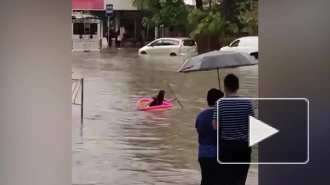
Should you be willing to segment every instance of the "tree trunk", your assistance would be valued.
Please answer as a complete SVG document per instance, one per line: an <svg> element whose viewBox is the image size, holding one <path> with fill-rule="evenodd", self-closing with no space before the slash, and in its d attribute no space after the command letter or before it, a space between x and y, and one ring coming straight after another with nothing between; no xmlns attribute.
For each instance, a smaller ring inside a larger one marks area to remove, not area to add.
<svg viewBox="0 0 330 185"><path fill-rule="evenodd" d="M220 8L220 14L225 20L226 21L232 21L233 17L233 9L232 11L233 5L238 1L236 0L223 0L221 5ZM228 33L224 33L224 38L222 39L226 39L228 35L226 34Z"/></svg>
<svg viewBox="0 0 330 185"><path fill-rule="evenodd" d="M203 0L195 0L196 4L196 8L198 9L203 10Z"/></svg>
<svg viewBox="0 0 330 185"><path fill-rule="evenodd" d="M208 52L211 51L211 35L208 35L207 40L208 38L208 43L207 41L208 47Z"/></svg>
<svg viewBox="0 0 330 185"><path fill-rule="evenodd" d="M225 18L227 21L229 18L229 16L230 6L232 2L232 1L236 1L234 0L223 0L222 3L220 12L221 16Z"/></svg>

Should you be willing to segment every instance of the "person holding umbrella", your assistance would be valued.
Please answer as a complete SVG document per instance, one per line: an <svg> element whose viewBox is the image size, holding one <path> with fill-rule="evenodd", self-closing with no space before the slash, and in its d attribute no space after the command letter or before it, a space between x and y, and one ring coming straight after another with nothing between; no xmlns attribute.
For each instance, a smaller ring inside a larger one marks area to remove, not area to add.
<svg viewBox="0 0 330 185"><path fill-rule="evenodd" d="M225 97L219 100L213 114L213 128L220 133L219 158L221 162L228 163L251 163L251 148L249 145L249 116L255 116L253 107L251 101L246 99L237 99L244 97L239 96L237 92L239 88L239 78L233 74L229 74L224 78ZM223 179L226 185L245 185L245 184L250 164L223 164Z"/></svg>
<svg viewBox="0 0 330 185"><path fill-rule="evenodd" d="M249 163L251 160L251 149L248 142L249 116L254 116L254 113L251 102L247 100L232 100L232 98L237 98L241 97L237 93L239 86L239 78L232 74L226 76L224 81L225 93L225 97L218 101L218 106L214 109L213 124L214 129L218 129L220 139L218 148L220 156L220 161L230 163L244 162ZM258 60L246 53L231 51L212 51L187 59L177 72L186 73L204 71L217 70L219 90L221 88L219 70L221 69L236 68L246 66L258 65ZM240 165L236 164L232 165L226 164L222 169L224 173L218 174L224 177L223 181L225 185L244 185L246 180L248 171L250 166L248 165ZM217 128L217 121L219 121L219 128ZM226 100L226 98L231 98L231 100Z"/></svg>

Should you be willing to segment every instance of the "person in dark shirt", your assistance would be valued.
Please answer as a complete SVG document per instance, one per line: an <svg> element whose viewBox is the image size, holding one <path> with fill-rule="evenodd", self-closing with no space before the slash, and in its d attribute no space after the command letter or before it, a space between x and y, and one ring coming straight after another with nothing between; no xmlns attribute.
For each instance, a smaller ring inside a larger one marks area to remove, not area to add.
<svg viewBox="0 0 330 185"><path fill-rule="evenodd" d="M201 171L201 185L217 185L219 181L219 176L218 178L219 170L220 166L217 161L217 134L212 125L214 108L218 99L222 98L225 94L223 92L217 89L213 88L208 91L207 96L207 100L209 108L206 109L199 113L196 119L196 125L195 125L198 135L198 144L199 142L198 151L198 160L200 165Z"/></svg>
<svg viewBox="0 0 330 185"><path fill-rule="evenodd" d="M163 104L163 101L169 102L173 102L172 101L176 100L176 98L170 99L166 99L165 96L165 92L164 90L160 90L157 96L152 98L152 101L150 102L146 105L145 106L145 107L150 106L150 107L154 106L158 106Z"/></svg>
<svg viewBox="0 0 330 185"><path fill-rule="evenodd" d="M141 33L138 38L138 42L140 43L140 47L143 47L144 45L145 38L144 34L144 30L142 30Z"/></svg>

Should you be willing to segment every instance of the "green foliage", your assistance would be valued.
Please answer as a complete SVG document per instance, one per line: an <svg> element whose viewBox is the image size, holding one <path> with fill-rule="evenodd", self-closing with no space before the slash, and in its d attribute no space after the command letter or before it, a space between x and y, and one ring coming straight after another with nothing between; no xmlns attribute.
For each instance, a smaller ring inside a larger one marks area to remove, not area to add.
<svg viewBox="0 0 330 185"><path fill-rule="evenodd" d="M131 0L131 4L135 7L137 7L139 9L156 10L160 8L160 4L159 0Z"/></svg>
<svg viewBox="0 0 330 185"><path fill-rule="evenodd" d="M197 26L199 22L201 22L204 18L208 16L208 13L199 9L191 9L193 10L189 11L187 18L187 20L189 24Z"/></svg>
<svg viewBox="0 0 330 185"><path fill-rule="evenodd" d="M257 15L253 17L253 13L252 15L251 12L257 12L257 0L231 0L230 10L225 10L231 12L230 17L221 17L219 10L219 8L221 9L223 5L223 0L215 6L206 10L202 10L196 9L189 12L188 19L188 23L194 27L193 31L191 33L191 37L195 37L199 35L203 35L208 34L217 35L220 37L227 37L231 36L236 35L241 32L256 31L258 27L256 19Z"/></svg>
<svg viewBox="0 0 330 185"><path fill-rule="evenodd" d="M184 1L182 0L133 0L131 5L138 7L142 7L149 10L153 12L153 16L150 18L145 17L142 22L142 24L146 27L152 27L161 26L170 27L178 29L182 29L186 27L187 27L187 20L188 12L192 9L185 5Z"/></svg>
<svg viewBox="0 0 330 185"><path fill-rule="evenodd" d="M199 35L210 34L214 35L218 35L220 36L222 32L225 28L226 24L225 25L225 20L221 17L219 13L211 11L206 14L202 13L198 15L200 15L200 17L196 17L199 22L196 27L196 29L191 32L190 36L194 38Z"/></svg>
<svg viewBox="0 0 330 185"><path fill-rule="evenodd" d="M241 26L240 31L245 32L257 32L258 30L258 19L257 21L258 15L258 1L256 0L247 0L243 1L237 2L237 11L239 12L237 16L237 19L240 25Z"/></svg>
<svg viewBox="0 0 330 185"><path fill-rule="evenodd" d="M145 16L142 20L142 25L145 27L156 27L157 26L154 21L150 18L146 17Z"/></svg>
<svg viewBox="0 0 330 185"><path fill-rule="evenodd" d="M160 24L165 26L166 27L172 27L176 28L187 25L188 8L185 4L183 0L160 0L161 5L161 9L157 14L156 12L156 17L158 17L158 21L160 21Z"/></svg>
<svg viewBox="0 0 330 185"><path fill-rule="evenodd" d="M240 28L239 28L238 24L234 23L235 22L226 21L226 29L224 31L224 35L227 36L229 35L230 36L238 34L240 32Z"/></svg>
<svg viewBox="0 0 330 185"><path fill-rule="evenodd" d="M179 30L190 28L191 32L190 36L194 38L199 35L209 34L227 38L234 37L241 32L252 32L256 33L258 30L258 0L217 0L212 0L212 7L204 10L192 8L184 4L184 0L132 0L132 5L138 8L147 9L153 12L153 16L149 18L145 17L142 22L145 27L155 27L162 26ZM223 17L219 10L222 12L228 12ZM223 5L225 1L227 2L227 5ZM210 1L202 1L206 3Z"/></svg>

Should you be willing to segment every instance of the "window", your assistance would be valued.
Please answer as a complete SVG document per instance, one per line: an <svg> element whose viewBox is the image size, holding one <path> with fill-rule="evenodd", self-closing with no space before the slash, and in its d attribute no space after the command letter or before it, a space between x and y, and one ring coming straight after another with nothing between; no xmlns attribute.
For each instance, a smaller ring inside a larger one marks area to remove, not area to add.
<svg viewBox="0 0 330 185"><path fill-rule="evenodd" d="M85 23L86 24L82 23L74 23L73 26L73 35L87 35L91 34L94 35L98 35L98 24L96 23L89 23L91 24Z"/></svg>
<svg viewBox="0 0 330 185"><path fill-rule="evenodd" d="M186 46L195 46L195 41L193 40L183 40L183 45Z"/></svg>
<svg viewBox="0 0 330 185"><path fill-rule="evenodd" d="M172 41L173 45L179 45L180 43L180 41L174 40Z"/></svg>
<svg viewBox="0 0 330 185"><path fill-rule="evenodd" d="M161 46L162 44L162 40L159 40L154 42L150 45L153 46Z"/></svg>
<svg viewBox="0 0 330 185"><path fill-rule="evenodd" d="M240 41L241 40L237 40L233 42L230 46L231 47L237 47L239 45Z"/></svg>
<svg viewBox="0 0 330 185"><path fill-rule="evenodd" d="M164 39L156 41L150 45L154 46L168 46L179 45L180 42L176 40L162 40Z"/></svg>
<svg viewBox="0 0 330 185"><path fill-rule="evenodd" d="M175 40L163 40L162 42L162 46L169 46L176 45L175 41L176 42ZM176 43L179 44L179 43L180 42Z"/></svg>
<svg viewBox="0 0 330 185"><path fill-rule="evenodd" d="M73 35L80 35L84 34L84 23L74 23L73 26Z"/></svg>
<svg viewBox="0 0 330 185"><path fill-rule="evenodd" d="M93 35L98 35L98 24L96 23L91 23L90 26L90 33Z"/></svg>

